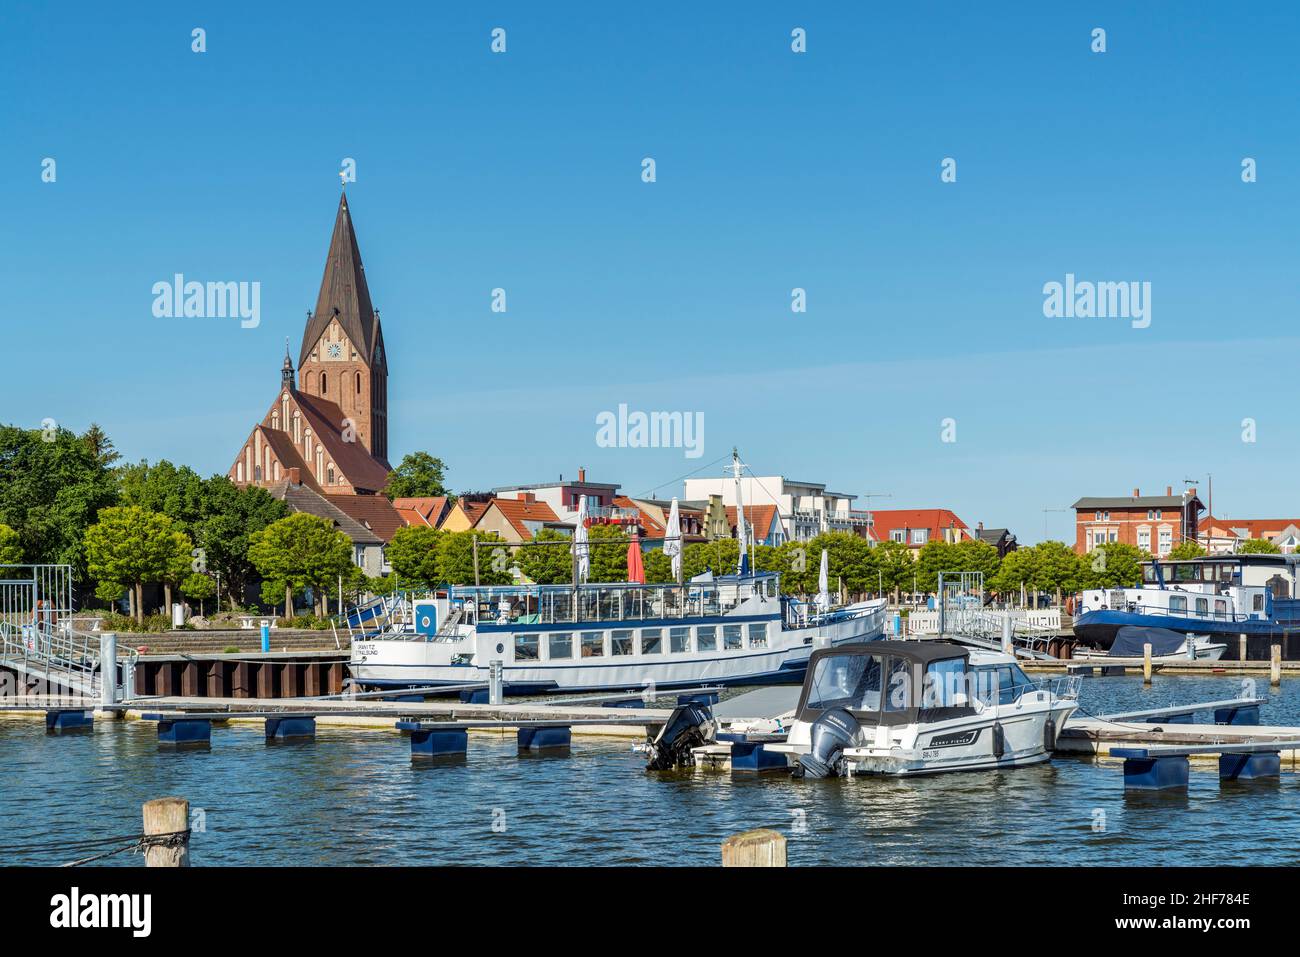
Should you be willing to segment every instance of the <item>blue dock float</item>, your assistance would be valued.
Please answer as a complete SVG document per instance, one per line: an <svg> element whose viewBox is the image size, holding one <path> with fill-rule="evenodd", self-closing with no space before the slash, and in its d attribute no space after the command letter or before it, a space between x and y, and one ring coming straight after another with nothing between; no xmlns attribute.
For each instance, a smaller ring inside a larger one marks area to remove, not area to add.
<svg viewBox="0 0 1300 957"><path fill-rule="evenodd" d="M786 740L786 735L763 735L752 737L743 734L721 733L715 737L718 742L730 744L730 765L732 771L760 773L765 771L786 770L789 766L785 754L766 751L763 744Z"/></svg>
<svg viewBox="0 0 1300 957"><path fill-rule="evenodd" d="M1214 709L1214 724L1219 725L1259 726L1260 722L1259 704L1250 705L1223 707Z"/></svg>
<svg viewBox="0 0 1300 957"><path fill-rule="evenodd" d="M1123 758L1124 786L1126 790L1160 790L1176 788L1187 789L1189 777L1189 762L1187 754L1176 754L1151 756L1150 749L1136 748L1111 749L1110 756Z"/></svg>
<svg viewBox="0 0 1300 957"><path fill-rule="evenodd" d="M538 726L520 727L517 731L518 750L522 752L533 751L569 751L571 747L571 727L567 725L551 725L549 726Z"/></svg>
<svg viewBox="0 0 1300 957"><path fill-rule="evenodd" d="M267 742L290 740L314 739L316 731L316 723L315 718L311 716L291 715L282 717L266 717L265 722L265 738Z"/></svg>
<svg viewBox="0 0 1300 957"><path fill-rule="evenodd" d="M1254 753L1224 753L1219 756L1219 775L1221 780L1252 780L1264 778L1280 778L1281 768L1280 752L1258 752Z"/></svg>
<svg viewBox="0 0 1300 957"><path fill-rule="evenodd" d="M60 733L73 730L93 730L93 710L81 709L54 709L46 711L46 730L50 733Z"/></svg>
<svg viewBox="0 0 1300 957"><path fill-rule="evenodd" d="M1109 753L1113 757L1124 758L1125 789L1148 789L1187 788L1189 756L1194 755L1219 754L1219 775L1221 780L1253 780L1279 777L1281 769L1280 751L1300 749L1300 740L1278 740L1179 746L1160 745L1144 748L1112 748Z"/></svg>
<svg viewBox="0 0 1300 957"><path fill-rule="evenodd" d="M159 744L176 745L208 745L211 741L212 720L205 718L175 718L161 717L158 721L157 731Z"/></svg>
<svg viewBox="0 0 1300 957"><path fill-rule="evenodd" d="M413 758L426 757L466 756L468 747L468 732L466 727L427 727L419 721L398 721L395 726L400 730L411 731L411 754Z"/></svg>
<svg viewBox="0 0 1300 957"><path fill-rule="evenodd" d="M1267 699L1255 697L1242 698L1149 709L1140 711L1113 713L1096 716L1101 720L1112 722L1124 722L1128 721L1150 724L1195 724L1194 716L1199 713L1213 713L1214 723L1218 725L1259 725L1260 707Z"/></svg>

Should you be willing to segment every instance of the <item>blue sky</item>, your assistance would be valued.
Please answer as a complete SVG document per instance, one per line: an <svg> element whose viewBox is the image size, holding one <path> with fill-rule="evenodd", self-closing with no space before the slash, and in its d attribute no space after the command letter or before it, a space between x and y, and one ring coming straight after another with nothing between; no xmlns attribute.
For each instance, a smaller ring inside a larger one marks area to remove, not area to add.
<svg viewBox="0 0 1300 957"><path fill-rule="evenodd" d="M966 522L1009 526L1027 541L1073 534L1066 506L1079 496L1154 491L1213 473L1216 511L1232 517L1293 517L1299 442L1295 262L1300 139L1293 49L1300 13L1284 4L1024 4L993 13L972 5L747 4L319 4L293 9L270 4L63 5L9 10L0 48L5 65L0 168L8 185L0 261L7 313L0 419L36 427L46 416L77 430L98 420L129 459L169 459L220 473L274 396L285 336L297 347L320 280L344 156L358 163L348 196L389 348L392 457L423 448L447 460L457 490L587 473L635 492L680 492L680 477L739 448L757 472L825 482L839 491L893 493L876 507L951 506ZM243 330L234 319L155 319L150 287L179 271L194 279L261 282L261 325ZM704 414L705 450L597 448L595 416L619 405ZM1152 283L1152 322L1043 317L1043 286L1065 278ZM807 289L808 312L791 313L791 288ZM507 53L490 53L492 28L507 29ZM792 28L806 28L808 53L790 51ZM492 288L507 290L507 313L489 311ZM1242 158L1257 160L1258 182L1241 182ZM207 30L207 53L191 52L192 28ZM957 160L957 182L939 181L944 157ZM1106 29L1107 52L1090 52L1093 27ZM656 159L657 183L640 181L645 156ZM57 181L41 182L43 158L57 160ZM943 419L956 419L956 443L941 442ZM1245 417L1257 421L1257 442L1241 441Z"/></svg>

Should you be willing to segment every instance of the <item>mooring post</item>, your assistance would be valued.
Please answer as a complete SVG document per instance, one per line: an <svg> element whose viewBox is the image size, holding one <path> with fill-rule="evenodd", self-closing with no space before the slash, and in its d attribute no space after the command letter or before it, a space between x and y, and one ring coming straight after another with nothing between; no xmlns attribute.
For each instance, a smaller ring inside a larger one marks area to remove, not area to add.
<svg viewBox="0 0 1300 957"><path fill-rule="evenodd" d="M1011 610L1007 610L1004 614L1002 625L1002 651L1006 654L1013 654L1013 623Z"/></svg>
<svg viewBox="0 0 1300 957"><path fill-rule="evenodd" d="M489 705L501 705L503 698L503 662L499 660L494 660L489 663Z"/></svg>
<svg viewBox="0 0 1300 957"><path fill-rule="evenodd" d="M1152 646L1149 642L1143 645L1143 682L1145 686L1151 684L1152 678Z"/></svg>
<svg viewBox="0 0 1300 957"><path fill-rule="evenodd" d="M787 852L785 836L771 829L757 829L729 837L721 846L722 867L787 867Z"/></svg>
<svg viewBox="0 0 1300 957"><path fill-rule="evenodd" d="M1281 646L1274 643L1271 647L1270 674L1270 685L1274 687L1280 687L1281 671Z"/></svg>
<svg viewBox="0 0 1300 957"><path fill-rule="evenodd" d="M117 703L116 633L112 632L102 632L100 638L101 707L110 708Z"/></svg>
<svg viewBox="0 0 1300 957"><path fill-rule="evenodd" d="M1239 660L1243 662L1247 660L1247 635L1243 633L1239 635Z"/></svg>
<svg viewBox="0 0 1300 957"><path fill-rule="evenodd" d="M129 656L122 660L122 696L121 700L125 701L135 697L135 664L134 659Z"/></svg>
<svg viewBox="0 0 1300 957"><path fill-rule="evenodd" d="M263 621L260 627L261 647L262 653L270 653L270 646L269 623Z"/></svg>
<svg viewBox="0 0 1300 957"><path fill-rule="evenodd" d="M166 834L180 834L174 846L150 846L145 849L146 867L189 867L188 837L189 801L183 798L169 797L146 802L143 806L144 835L147 837Z"/></svg>

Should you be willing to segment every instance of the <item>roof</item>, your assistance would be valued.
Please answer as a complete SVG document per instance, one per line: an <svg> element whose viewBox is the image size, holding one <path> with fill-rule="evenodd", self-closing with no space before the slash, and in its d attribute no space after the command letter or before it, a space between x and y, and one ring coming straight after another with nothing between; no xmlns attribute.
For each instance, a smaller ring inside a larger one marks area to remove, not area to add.
<svg viewBox="0 0 1300 957"><path fill-rule="evenodd" d="M646 511L645 505L664 510L663 522L667 522L667 510L671 506L651 500L634 500L626 496L616 496L612 499L614 507L633 509L637 511L640 517L640 524L649 538L656 538L663 537L666 531L665 526L658 517Z"/></svg>
<svg viewBox="0 0 1300 957"><path fill-rule="evenodd" d="M977 528L975 534L981 540L994 545L1005 537L1013 537L1007 528L987 528L979 529Z"/></svg>
<svg viewBox="0 0 1300 957"><path fill-rule="evenodd" d="M918 509L871 510L872 527L877 538L887 538L889 532L896 529L927 529L936 534L947 528L954 527L970 532L969 527L949 509L943 508Z"/></svg>
<svg viewBox="0 0 1300 957"><path fill-rule="evenodd" d="M436 497L397 497L392 500L392 504L407 525L421 525L437 528L448 508L448 500L446 496Z"/></svg>
<svg viewBox="0 0 1300 957"><path fill-rule="evenodd" d="M746 521L753 527L758 538L767 538L772 532L774 525L779 531L782 527L780 523L777 506L771 504L747 505L745 512ZM729 526L734 530L737 524L736 506L724 506Z"/></svg>
<svg viewBox="0 0 1300 957"><path fill-rule="evenodd" d="M374 532L358 522L324 497L303 484L292 485L285 479L270 487L269 491L272 496L285 502L293 511L305 513L328 519L357 545L381 545L385 542Z"/></svg>
<svg viewBox="0 0 1300 957"><path fill-rule="evenodd" d="M338 405L326 399L296 391L294 398L317 439L325 448L335 465L355 488L378 492L386 486L390 469L386 462L370 454L360 442L343 440L343 424L344 416Z"/></svg>
<svg viewBox="0 0 1300 957"><path fill-rule="evenodd" d="M1184 503L1182 496L1124 496L1122 497L1084 497L1075 502L1072 507L1076 510L1142 508L1181 508ZM1190 496L1186 501L1199 500L1196 496Z"/></svg>
<svg viewBox="0 0 1300 957"><path fill-rule="evenodd" d="M886 655L912 660L922 664L959 657L968 657L968 649L952 643L937 641L909 641L878 640L870 642L852 643L813 651L809 663L810 669L817 658L830 655L867 653L875 655Z"/></svg>
<svg viewBox="0 0 1300 957"><path fill-rule="evenodd" d="M385 542L390 541L395 533L406 524L398 512L383 494L362 495L342 494L324 494L325 498L352 518L368 528Z"/></svg>
<svg viewBox="0 0 1300 957"><path fill-rule="evenodd" d="M484 508L484 512L493 506L502 514L520 536L525 540L533 538L533 532L525 522L558 523L559 518L547 503L538 501L530 502L522 499L496 498Z"/></svg>
<svg viewBox="0 0 1300 957"><path fill-rule="evenodd" d="M1245 537L1252 538L1274 537L1292 527L1300 528L1300 518L1266 519L1233 519L1214 517L1202 518L1201 526L1212 532L1216 529L1226 530L1240 537L1242 531L1247 532Z"/></svg>
<svg viewBox="0 0 1300 957"><path fill-rule="evenodd" d="M265 443L269 446L281 465L282 469L298 468L301 480L306 484L319 492L319 487L290 436L282 431L260 425L256 428L261 434Z"/></svg>
<svg viewBox="0 0 1300 957"><path fill-rule="evenodd" d="M344 332L368 363L373 353L378 331L378 319L373 309L345 192L340 200L315 310L306 326L299 361L300 368L332 320L337 318Z"/></svg>

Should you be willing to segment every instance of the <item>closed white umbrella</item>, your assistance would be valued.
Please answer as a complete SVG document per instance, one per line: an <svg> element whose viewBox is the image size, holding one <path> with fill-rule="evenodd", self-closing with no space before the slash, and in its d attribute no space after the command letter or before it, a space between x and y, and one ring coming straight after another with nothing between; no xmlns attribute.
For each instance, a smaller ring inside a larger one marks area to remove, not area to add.
<svg viewBox="0 0 1300 957"><path fill-rule="evenodd" d="M818 592L815 599L815 603L819 610L824 612L830 609L831 600L828 588L828 550L822 549L818 581Z"/></svg>
<svg viewBox="0 0 1300 957"><path fill-rule="evenodd" d="M590 568L587 522L588 518L587 496L581 495L579 501L576 526L573 538L578 575L578 583L585 583L589 575Z"/></svg>
<svg viewBox="0 0 1300 957"><path fill-rule="evenodd" d="M675 496L671 502L670 510L663 549L664 554L671 558L673 579L679 583L682 579L682 559L681 526L678 502Z"/></svg>

